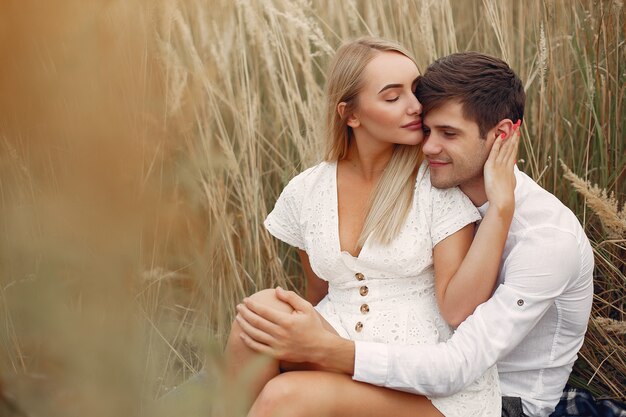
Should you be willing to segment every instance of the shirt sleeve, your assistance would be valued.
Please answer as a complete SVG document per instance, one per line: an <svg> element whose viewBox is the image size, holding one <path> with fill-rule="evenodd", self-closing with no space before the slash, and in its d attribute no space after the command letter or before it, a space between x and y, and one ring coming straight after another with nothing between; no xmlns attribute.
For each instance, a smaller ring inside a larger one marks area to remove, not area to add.
<svg viewBox="0 0 626 417"><path fill-rule="evenodd" d="M264 221L265 228L275 237L294 247L301 249L306 250L303 235L303 231L301 215L305 191L304 175L302 173L292 179L283 190L278 199L273 209Z"/></svg>
<svg viewBox="0 0 626 417"><path fill-rule="evenodd" d="M431 227L431 237L433 247L442 240L458 231L467 225L481 219L480 214L468 197L457 187L446 189L439 189L432 187L431 192L431 206L432 210Z"/></svg>
<svg viewBox="0 0 626 417"><path fill-rule="evenodd" d="M580 266L576 238L570 234L550 229L531 233L531 237L518 244L508 256L503 266L506 270L505 281L489 300L477 307L474 313L463 322L447 342L431 345L398 346L359 341L355 342L355 380L404 391L431 396L448 396L461 390L516 347L529 333L567 286L571 277L579 276Z"/></svg>

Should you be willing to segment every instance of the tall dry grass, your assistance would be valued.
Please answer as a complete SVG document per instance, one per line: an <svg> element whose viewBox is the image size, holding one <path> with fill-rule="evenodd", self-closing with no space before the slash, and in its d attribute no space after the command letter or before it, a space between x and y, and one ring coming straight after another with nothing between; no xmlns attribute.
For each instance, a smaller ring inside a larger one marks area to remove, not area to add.
<svg viewBox="0 0 626 417"><path fill-rule="evenodd" d="M4 63L0 76L0 410L8 415L209 415L210 404L219 401L220 356L237 300L254 291L278 284L301 290L303 284L293 250L277 243L263 230L262 222L287 180L320 158L324 72L335 48L345 39L370 34L396 39L413 50L422 69L435 58L459 50L480 50L505 58L526 82L528 101L520 167L566 203L579 217L593 243L596 259L596 295L589 333L571 382L588 387L598 396L624 399L626 360L624 349L625 236L605 227L623 218L626 191L624 183L624 97L625 73L623 5L622 1L542 0L521 3L503 0L432 1L228 0L89 1L65 0L44 6L31 0L4 2L0 16L0 46ZM210 380L163 404L153 400L196 373L204 365ZM617 220L593 203L614 195ZM586 181L607 192L593 195ZM560 160L572 171L566 180Z"/></svg>

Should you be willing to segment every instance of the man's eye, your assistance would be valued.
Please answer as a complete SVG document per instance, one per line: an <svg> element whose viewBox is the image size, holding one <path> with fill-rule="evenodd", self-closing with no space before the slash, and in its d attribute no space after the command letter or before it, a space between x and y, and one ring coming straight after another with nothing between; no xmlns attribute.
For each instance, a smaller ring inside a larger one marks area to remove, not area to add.
<svg viewBox="0 0 626 417"><path fill-rule="evenodd" d="M425 136L429 136L431 132L430 129L423 129L423 133Z"/></svg>
<svg viewBox="0 0 626 417"><path fill-rule="evenodd" d="M456 132L444 131L444 135L447 137L452 137L456 135Z"/></svg>
<svg viewBox="0 0 626 417"><path fill-rule="evenodd" d="M392 99L387 99L384 101L391 102L396 102L399 98L400 97L396 97Z"/></svg>

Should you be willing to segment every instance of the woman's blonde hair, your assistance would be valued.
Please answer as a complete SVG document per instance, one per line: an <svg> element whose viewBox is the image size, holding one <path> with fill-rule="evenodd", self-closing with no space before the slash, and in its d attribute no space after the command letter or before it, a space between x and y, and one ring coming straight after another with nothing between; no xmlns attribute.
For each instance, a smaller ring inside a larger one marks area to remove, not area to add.
<svg viewBox="0 0 626 417"><path fill-rule="evenodd" d="M326 161L338 161L347 157L348 146L353 137L352 128L347 125L347 116L354 112L358 106L357 97L364 85L363 74L368 63L380 52L398 52L415 62L409 52L396 43L381 38L361 38L341 46L336 53L327 76L327 134L327 146L325 157ZM388 164L371 196L365 223L357 244L361 248L369 235L379 243L388 244L396 237L405 221L412 205L416 176L422 157L421 146L395 145L394 151ZM346 107L342 117L337 110L337 105L345 101Z"/></svg>

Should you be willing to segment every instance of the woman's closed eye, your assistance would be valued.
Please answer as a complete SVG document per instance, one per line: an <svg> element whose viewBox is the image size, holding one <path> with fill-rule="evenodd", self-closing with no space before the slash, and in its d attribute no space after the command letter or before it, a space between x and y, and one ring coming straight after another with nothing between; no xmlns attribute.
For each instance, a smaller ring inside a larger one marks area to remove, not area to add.
<svg viewBox="0 0 626 417"><path fill-rule="evenodd" d="M387 102L395 102L400 98L398 97L394 97L396 98L386 99L384 100Z"/></svg>

